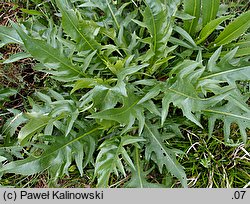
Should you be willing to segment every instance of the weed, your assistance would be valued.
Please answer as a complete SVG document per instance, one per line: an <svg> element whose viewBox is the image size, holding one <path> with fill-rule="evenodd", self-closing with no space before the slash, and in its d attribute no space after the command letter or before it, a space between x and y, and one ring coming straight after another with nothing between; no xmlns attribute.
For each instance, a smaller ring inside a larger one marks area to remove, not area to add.
<svg viewBox="0 0 250 204"><path fill-rule="evenodd" d="M50 77L53 81L45 80L44 87L25 99L25 111L10 109L13 117L8 119L2 128L3 141L0 149L2 164L0 171L6 180L11 173L24 175L24 182L28 178L33 177L25 186L35 186L41 173L46 171L50 180L49 186L75 186L74 182L64 182L77 170L86 182L95 187L242 187L249 185L244 181L249 180L249 130L250 126L249 91L245 82L249 81L250 66L249 61L250 52L248 31L249 27L250 13L245 6L243 12L221 11L219 0L206 1L194 0L156 0L130 1L125 3L105 0L77 1L57 0L49 6L56 12L55 16L38 2L33 1L35 6L21 11L31 16L17 22L10 21L11 27L1 26L0 41L3 46L15 43L21 46L23 51L2 60L3 64L31 58L37 62L33 69Z"/></svg>

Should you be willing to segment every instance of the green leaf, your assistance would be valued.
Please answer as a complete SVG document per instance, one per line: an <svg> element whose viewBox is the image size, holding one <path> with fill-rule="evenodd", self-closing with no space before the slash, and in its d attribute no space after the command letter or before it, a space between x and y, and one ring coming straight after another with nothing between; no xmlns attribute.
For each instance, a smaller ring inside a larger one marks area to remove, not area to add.
<svg viewBox="0 0 250 204"><path fill-rule="evenodd" d="M8 146L7 145L4 147L0 147L0 155L6 157L8 161L12 161L14 160L13 156L14 157L18 159L22 159L24 158L23 155L22 150L23 152L23 147L17 146L12 144ZM2 167L4 165L1 165L1 169Z"/></svg>
<svg viewBox="0 0 250 204"><path fill-rule="evenodd" d="M7 160L7 158L2 156L0 156L0 162L3 162Z"/></svg>
<svg viewBox="0 0 250 204"><path fill-rule="evenodd" d="M117 86L111 87L106 84L98 84L100 85L96 85L92 90L88 92L80 99L81 103L80 107L82 108L83 107L87 104L91 102L93 102L93 105L100 111L109 109L114 108L114 107L120 99L123 94Z"/></svg>
<svg viewBox="0 0 250 204"><path fill-rule="evenodd" d="M245 144L247 141L247 136L248 138L246 131L247 128L250 128L250 110L243 110L237 106L233 103L229 101L226 105L216 108L208 109L204 110L204 112L209 118L209 134L211 137L213 129L215 125L215 121L218 119L223 121L224 123L224 134L225 142L229 142L229 138L231 129L231 125L234 123L238 125L241 134L240 134L243 141Z"/></svg>
<svg viewBox="0 0 250 204"><path fill-rule="evenodd" d="M193 48L197 48L196 44L192 38L185 30L178 26L174 27L174 30L177 32L185 39L191 44Z"/></svg>
<svg viewBox="0 0 250 204"><path fill-rule="evenodd" d="M35 82L43 82L42 93L37 91L24 102L25 113L4 107L4 111L0 115L9 120L0 128L1 136L0 159L3 163L0 169L0 174L16 173L26 175L47 171L53 180L73 172L77 168L81 175L88 174L93 182L97 178L98 187L110 187L121 184L125 187L170 187L168 178L176 177L187 188L187 179L183 168L179 162L179 157L186 154L180 150L174 148L176 139L181 140L183 127L205 128L207 120L210 137L218 119L223 126L226 143L233 142L230 138L233 126L234 134L239 128L239 139L247 142L250 120L248 85L250 73L249 53L250 35L237 32L239 39L233 43L218 47L211 45L207 46L211 39L215 39L223 29L220 25L227 24L230 17L218 14L218 19L215 18L218 8L218 0L143 0L139 1L95 0L54 0L56 13L44 17L34 16L23 23L13 23L13 28L4 28L0 26L0 47L12 43L18 43L26 54L18 53L4 61L5 53L0 54L3 63L12 62L30 55L40 62L32 68L52 75L55 80L44 78L38 80L34 78ZM0 92L1 105L10 105L8 97L17 92L3 88ZM241 31L247 27L246 23L238 22ZM161 176L154 181L155 172L160 172ZM14 136L19 133L20 144ZM226 27L222 33L230 27L234 22ZM238 18L246 18L246 13ZM9 77L8 73L4 74L4 78ZM7 69L10 65L4 65Z"/></svg>
<svg viewBox="0 0 250 204"><path fill-rule="evenodd" d="M207 25L207 23L208 23L215 19L220 5L220 0L202 0L202 22L203 26Z"/></svg>
<svg viewBox="0 0 250 204"><path fill-rule="evenodd" d="M29 54L24 52L20 52L12 55L7 59L2 62L3 64L12 63L20 60L23 59L31 57L31 54Z"/></svg>
<svg viewBox="0 0 250 204"><path fill-rule="evenodd" d="M215 40L213 44L214 46L218 46L227 44L236 39L247 30L250 26L249 22L250 20L250 11L248 11L242 14L238 17L225 28Z"/></svg>
<svg viewBox="0 0 250 204"><path fill-rule="evenodd" d="M42 172L48 169L52 177L57 178L65 173L68 174L68 169L70 165L72 158L72 151L78 149L74 153L76 156L79 152L82 156L81 150L86 148L89 144L85 144L83 140L88 137L95 135L97 131L98 133L99 128L95 128L91 130L74 138L70 137L55 137L55 141L52 145L48 146L48 145L44 146L44 152L39 156L30 155L28 158L21 160L11 162L5 165L0 169L0 173L12 173L26 175L30 175ZM84 145L79 149L79 145L78 141L80 141L80 144Z"/></svg>
<svg viewBox="0 0 250 204"><path fill-rule="evenodd" d="M200 15L201 4L201 0L184 0L184 12L190 15L195 17L194 19L190 20L188 20L184 21L184 29L193 37L196 33L196 31Z"/></svg>
<svg viewBox="0 0 250 204"><path fill-rule="evenodd" d="M92 118L104 120L108 120L115 121L123 125L127 125L127 128L124 130L131 128L135 121L135 119L139 119L139 128L141 132L142 130L144 125L143 106L138 104L139 100L139 98L135 96L135 95L131 93L126 97L124 97L124 103L122 107L120 108L114 108L101 111L102 112L95 113L89 116L86 117L88 118Z"/></svg>
<svg viewBox="0 0 250 204"><path fill-rule="evenodd" d="M208 108L208 107L212 107L219 103L222 100L229 95L230 90L225 90L214 96L206 98L201 96L199 91L197 91L196 83L197 83L200 77L204 71L203 67L199 68L200 64L194 61L186 60L178 65L172 69L171 74L176 74L176 80L167 86L163 89L164 95L162 99L162 126L168 114L169 105L173 102L173 105L181 109L183 113L183 115L200 127L203 128L197 117L194 113L201 113L201 111Z"/></svg>
<svg viewBox="0 0 250 204"><path fill-rule="evenodd" d="M15 29L8 27L0 26L0 47L2 47L6 45L6 44L15 43L22 45L23 43L21 39Z"/></svg>
<svg viewBox="0 0 250 204"><path fill-rule="evenodd" d="M235 53L235 57L239 57L250 56L250 48L248 47L244 47L246 48L240 48L238 49L236 55ZM224 54L223 52L222 55Z"/></svg>
<svg viewBox="0 0 250 204"><path fill-rule="evenodd" d="M32 10L21 8L20 10L24 13L32 15L36 15L40 16L44 14L36 10Z"/></svg>
<svg viewBox="0 0 250 204"><path fill-rule="evenodd" d="M209 135L211 136L217 119L224 121L224 133L225 141L229 143L229 139L231 127L232 123L238 124L242 139L246 144L247 139L246 128L250 127L249 126L249 107L246 102L248 97L241 94L237 88L235 82L243 80L249 80L250 71L250 67L245 64L246 63L241 64L241 62L234 58L237 52L238 48L233 49L225 55L219 60L221 54L222 46L210 57L207 67L210 73L206 73L199 79L199 83L202 89L207 89L201 86L208 86L207 88L209 92L220 93L227 89L229 94L224 99L223 106L222 104L214 106L209 106L201 111L209 118ZM230 84L227 86L220 87L218 83L226 83ZM237 62L235 65L235 61Z"/></svg>
<svg viewBox="0 0 250 204"><path fill-rule="evenodd" d="M229 48L233 48L237 47L242 48L248 48L250 45L250 34L248 34L250 33L246 34L240 39L238 41L234 43L233 42L223 47Z"/></svg>
<svg viewBox="0 0 250 204"><path fill-rule="evenodd" d="M146 152L145 150L146 158L148 159L152 159L155 161L159 168L160 172L162 172L163 166L167 166L166 167L169 172L180 180L183 186L183 187L187 187L187 181L185 173L182 166L181 166L177 160L176 160L174 151L166 147L167 146L163 143L163 139L157 129L157 128L149 124L145 124L145 129L143 133L143 136L148 142L146 146Z"/></svg>
<svg viewBox="0 0 250 204"><path fill-rule="evenodd" d="M83 176L83 164L84 152L83 150L84 146L81 142L77 141L73 144L75 145L72 145L72 152L75 157L74 157L76 164L77 167L79 171L81 176Z"/></svg>
<svg viewBox="0 0 250 204"><path fill-rule="evenodd" d="M42 71L53 74L55 79L65 81L69 81L78 79L79 76L84 76L84 73L81 72L79 67L75 65L72 64L69 59L64 56L58 49L52 47L48 44L41 40L34 39L28 36L20 27L13 23L12 24L12 25L16 30L19 35L23 41L26 49L33 57L43 63L43 64L47 69L40 70Z"/></svg>
<svg viewBox="0 0 250 204"><path fill-rule="evenodd" d="M212 55L208 61L207 66L208 71L213 72L215 72L217 70L217 66L216 63L220 56L222 48L222 46L218 48Z"/></svg>
<svg viewBox="0 0 250 204"><path fill-rule="evenodd" d="M215 73L205 76L201 78L202 80L207 79L214 79L224 81L229 81L233 82L239 80L249 80L250 68L250 66L245 66L247 67L242 67L231 69L225 70Z"/></svg>
<svg viewBox="0 0 250 204"><path fill-rule="evenodd" d="M65 136L69 136L68 135L72 130L74 123L78 117L79 113L79 111L78 110L74 110L76 111L72 112L68 120L68 122L66 127Z"/></svg>
<svg viewBox="0 0 250 204"><path fill-rule="evenodd" d="M179 18L183 20L191 20L195 18L195 17L183 12L184 11L177 11L175 15L175 17Z"/></svg>
<svg viewBox="0 0 250 204"><path fill-rule="evenodd" d="M169 42L173 43L173 44L181 46L192 50L194 47L191 45L185 42L184 41L174 37L170 37Z"/></svg>
<svg viewBox="0 0 250 204"><path fill-rule="evenodd" d="M93 51L99 50L102 46L94 39L95 35L94 33L99 29L99 26L92 21L90 21L84 20L80 18L78 13L72 9L69 5L67 0L62 1L56 0L57 5L60 9L60 11L62 14L62 24L65 32L69 35L70 35L73 40L75 40L78 46L80 51L83 50L89 50L89 49ZM97 53L101 58L102 60L102 57Z"/></svg>
<svg viewBox="0 0 250 204"><path fill-rule="evenodd" d="M125 76L131 75L148 66L150 64L145 63L141 65L130 66L121 68L117 73L118 78L121 80L125 79L127 77Z"/></svg>
<svg viewBox="0 0 250 204"><path fill-rule="evenodd" d="M141 161L141 160L138 148L135 148L135 154L134 158L136 167L134 168L136 169L131 168L131 178L126 184L125 182L125 187L132 188L162 188L165 186L160 184L154 183L150 183L152 182L147 181L147 174L149 174L151 170L144 172L143 169L143 161Z"/></svg>
<svg viewBox="0 0 250 204"><path fill-rule="evenodd" d="M23 113L17 110L13 109L9 109L9 110L13 115L14 113L14 116L9 118L4 125L2 131L3 136L5 134L9 136L7 137L12 137L15 133L18 127L23 123L27 121L27 118L25 118ZM11 142L11 139L10 141L6 141L6 143Z"/></svg>
<svg viewBox="0 0 250 204"><path fill-rule="evenodd" d="M114 21L116 26L119 31L120 27L120 26L116 17L112 8L111 7L111 6L108 0L106 0L106 4Z"/></svg>
<svg viewBox="0 0 250 204"><path fill-rule="evenodd" d="M84 59L84 64L82 66L82 72L84 72L88 69L93 58L97 51L96 49L95 51L94 51L91 53L85 58Z"/></svg>
<svg viewBox="0 0 250 204"><path fill-rule="evenodd" d="M196 43L197 45L201 43L205 40L207 39L207 38L219 25L220 24L224 21L232 17L232 16L228 15L230 16L223 16L219 18L213 20L208 22L201 31L197 39L199 40Z"/></svg>
<svg viewBox="0 0 250 204"><path fill-rule="evenodd" d="M167 8L164 7L160 0L144 0L146 7L142 14L143 16L143 23L147 28L151 36L151 40L150 47L151 51L154 55L154 58L158 59L165 56L164 56L164 52L167 48L166 46L169 38L172 32L172 28L170 19L169 14Z"/></svg>
<svg viewBox="0 0 250 204"><path fill-rule="evenodd" d="M46 116L41 116L39 117L35 117L30 120L21 130L18 135L18 138L21 144L21 145L25 145L28 140L29 139L37 132L47 125L50 120L50 117Z"/></svg>
<svg viewBox="0 0 250 204"><path fill-rule="evenodd" d="M127 153L124 159L124 152L126 152L125 148L123 147L129 144L134 144L141 141L145 141L144 140L143 138L138 138L130 136L123 136L121 139L117 137L112 138L104 141L99 147L100 151L97 156L95 166L95 174L98 178L98 182L97 187L108 187L109 183L109 180L111 173L115 173L118 177L118 171L122 173L124 177L125 176L126 176L125 170L123 165L121 161L123 157L124 161L128 160L128 155ZM134 166L135 165L132 166L132 170ZM131 160L130 157L129 160Z"/></svg>
<svg viewBox="0 0 250 204"><path fill-rule="evenodd" d="M198 113L202 111L202 110L215 105L225 98L229 93L225 93L220 95L211 97L207 99L203 99L198 97L198 95L194 96L195 90L189 84L189 86L185 88L181 88L181 86L185 86L185 82L179 82L178 84L178 88L171 88L169 89L170 93L166 94L163 98L162 102L163 106L162 113L162 124L163 124L165 120L168 113L169 104L172 102L174 105L182 110L184 116L185 116L190 120L200 127L203 128L199 120L193 113ZM193 89L193 93L189 90Z"/></svg>
<svg viewBox="0 0 250 204"><path fill-rule="evenodd" d="M5 99L13 95L17 94L17 90L9 88L0 88L0 101L5 100L7 100Z"/></svg>
<svg viewBox="0 0 250 204"><path fill-rule="evenodd" d="M147 90L147 94L137 103L140 104L146 101L156 97L162 90L163 88L163 84L159 83L160 84L155 85L153 88L148 91Z"/></svg>
<svg viewBox="0 0 250 204"><path fill-rule="evenodd" d="M51 104L52 102L51 97L49 95L39 92L35 92L35 96L39 98L40 100L46 102L44 103Z"/></svg>
<svg viewBox="0 0 250 204"><path fill-rule="evenodd" d="M83 78L79 80L75 83L73 90L72 88L71 93L71 94L80 89L85 88L90 88L95 87L93 86L100 84L98 83L102 82L102 79L87 78Z"/></svg>

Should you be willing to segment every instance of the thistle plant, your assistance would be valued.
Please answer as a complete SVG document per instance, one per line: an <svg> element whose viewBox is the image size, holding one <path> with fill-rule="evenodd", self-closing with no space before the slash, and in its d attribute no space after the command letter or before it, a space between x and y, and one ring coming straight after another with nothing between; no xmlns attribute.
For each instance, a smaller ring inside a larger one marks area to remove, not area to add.
<svg viewBox="0 0 250 204"><path fill-rule="evenodd" d="M248 11L236 17L232 15L218 15L220 0L140 0L136 1L86 0L73 1L67 0L55 0L54 5L57 10L54 17L46 18L46 23L35 15L24 22L12 23L10 27L0 27L0 45L16 43L22 46L24 52L12 57L12 62L30 56L38 62L34 69L47 74L60 85L60 90L49 87L36 91L33 95L28 97L29 104L24 112L17 110L10 110L13 115L2 128L3 144L0 148L1 158L6 163L0 167L1 174L12 173L26 175L32 175L46 170L55 181L63 175L68 175L70 166L74 163L82 176L86 169L94 168L94 176L97 180L97 187L109 187L111 177L115 177L119 180L130 174L130 179L124 183L124 187L164 187L164 185L149 181L147 175L152 171L157 171L161 174L168 173L179 180L183 187L188 187L185 170L178 159L185 154L172 146L168 140L175 137L184 138L180 127L190 124L208 132L212 136L217 121L222 122L225 143L234 143L230 138L231 124L237 124L243 143L248 141L246 129L250 127L249 94L240 90L239 83L248 80L250 75L250 62L249 35L247 31L250 26L250 12ZM22 127L20 131L16 131L18 127ZM59 17L58 21L52 20Z"/></svg>

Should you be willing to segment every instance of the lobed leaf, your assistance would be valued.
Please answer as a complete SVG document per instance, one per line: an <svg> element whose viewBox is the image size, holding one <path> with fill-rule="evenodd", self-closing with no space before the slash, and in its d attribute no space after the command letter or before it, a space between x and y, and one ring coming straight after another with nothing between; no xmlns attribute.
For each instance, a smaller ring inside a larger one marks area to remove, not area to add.
<svg viewBox="0 0 250 204"><path fill-rule="evenodd" d="M165 52L167 43L172 32L172 27L170 17L167 8L163 6L163 5L160 0L145 0L146 8L142 13L143 17L143 23L142 25L146 26L151 36L150 49L147 53L147 57L151 58L152 56L155 60L151 62L153 62L157 59L165 58L166 57ZM150 72L152 75L152 69Z"/></svg>
<svg viewBox="0 0 250 204"><path fill-rule="evenodd" d="M167 166L166 167L169 172L180 180L183 186L183 187L187 187L187 181L185 173L183 168L175 158L175 154L171 149L167 148L162 139L161 136L156 128L149 124L145 124L145 129L143 132L143 136L148 142L146 146L146 152L145 150L146 158L148 159L152 159L155 161L159 168L160 172L162 172L162 171L163 166Z"/></svg>
<svg viewBox="0 0 250 204"><path fill-rule="evenodd" d="M139 100L139 98L132 94L130 94L126 97L124 97L124 103L122 107L120 108L113 108L101 111L102 112L95 113L89 116L86 117L88 118L92 118L104 120L108 120L115 121L121 124L122 125L127 125L126 129L124 131L130 128L131 128L135 121L135 119L139 119L139 126L140 132L141 132L144 126L144 121L143 110L144 112L143 106L138 104Z"/></svg>
<svg viewBox="0 0 250 204"><path fill-rule="evenodd" d="M57 0L56 2L58 7L60 8L60 12L62 13L62 24L65 32L69 35L70 35L73 40L75 40L78 45L81 45L81 49L85 50L92 49L90 50L95 51L100 48L100 44L94 39L94 34L95 28L96 30L98 26L96 24L96 29L93 21L91 26L91 22L81 19L77 16L77 14L69 5L67 0L61 1Z"/></svg>
<svg viewBox="0 0 250 204"><path fill-rule="evenodd" d="M71 61L67 58L57 49L52 47L52 46L41 40L34 39L28 36L20 27L13 23L12 24L12 25L15 29L20 37L22 39L26 49L33 57L42 63L47 69L40 70L49 73L53 73L55 79L63 81L70 81L78 79L79 76L84 76L84 73L82 73L79 67L75 65L73 65Z"/></svg>
<svg viewBox="0 0 250 204"><path fill-rule="evenodd" d="M72 151L78 149L74 153L75 155L82 154L84 142L82 140L86 138L86 137L90 137L98 131L98 127L91 130L74 138L68 137L60 137L55 138L56 141L51 145L45 147L44 152L39 156L30 155L28 158L22 160L11 162L5 165L0 169L0 173L12 173L24 175L30 175L38 173L47 170L52 173L52 177L58 178L60 176L64 174L68 174L68 168L72 160L72 155L73 157ZM77 158L77 165L81 168L79 161L78 162L79 158ZM81 144L81 149L78 145ZM81 141L79 144L77 141Z"/></svg>
<svg viewBox="0 0 250 204"><path fill-rule="evenodd" d="M233 124L237 124L239 128L241 137L244 143L248 142L247 141L247 128L250 128L250 110L243 110L233 103L231 102L227 102L229 103L225 105L217 108L208 109L204 110L204 112L209 118L209 135L211 136L215 125L215 121L219 119L223 121L224 123L223 127L224 131L224 134L225 142L230 143L229 138L231 130L231 125Z"/></svg>
<svg viewBox="0 0 250 204"><path fill-rule="evenodd" d="M143 169L143 161L141 161L139 151L137 147L135 150L135 154L134 158L135 162L135 169L133 168L131 168L131 176L130 180L126 183L125 182L125 187L132 188L162 188L165 186L160 184L154 183L150 183L152 182L147 181L147 174L150 173L151 170L144 172Z"/></svg>
<svg viewBox="0 0 250 204"><path fill-rule="evenodd" d="M108 187L109 181L109 180L111 173L115 173L118 177L118 171L122 173L125 177L126 175L124 167L124 166L121 161L122 157L126 162L126 160L130 162L127 163L133 166L130 167L133 169L135 168L125 149L124 148L125 145L132 144L136 144L137 142L144 141L144 139L130 136L124 136L120 139L116 137L104 141L99 148L101 150L100 151L97 156L96 160L95 169L95 174L98 178L98 182L97 187Z"/></svg>

